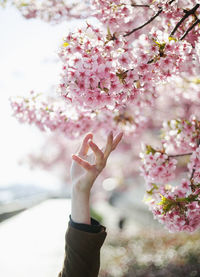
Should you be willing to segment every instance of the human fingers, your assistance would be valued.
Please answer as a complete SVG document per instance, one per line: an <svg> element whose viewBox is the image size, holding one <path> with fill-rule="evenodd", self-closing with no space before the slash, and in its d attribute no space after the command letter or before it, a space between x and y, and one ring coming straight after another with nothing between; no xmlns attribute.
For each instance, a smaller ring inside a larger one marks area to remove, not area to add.
<svg viewBox="0 0 200 277"><path fill-rule="evenodd" d="M93 134L89 133L90 134L87 134L83 140L79 153L80 156L85 156L87 153L89 148L88 141L88 140L93 138Z"/></svg>
<svg viewBox="0 0 200 277"><path fill-rule="evenodd" d="M93 166L92 168L92 165L78 156L76 155L72 155L72 159L82 167L86 170L88 171L92 170Z"/></svg>
<svg viewBox="0 0 200 277"><path fill-rule="evenodd" d="M97 162L102 160L104 156L103 152L99 149L99 148L93 141L89 141L89 145L92 150L94 153L96 157L97 161Z"/></svg>
<svg viewBox="0 0 200 277"><path fill-rule="evenodd" d="M112 150L111 151L115 150L115 149L121 140L123 136L123 132L122 132L118 134L114 140L112 146Z"/></svg>
<svg viewBox="0 0 200 277"><path fill-rule="evenodd" d="M106 147L104 153L104 157L107 159L109 155L112 150L113 136L113 132L111 131L108 136L107 139Z"/></svg>

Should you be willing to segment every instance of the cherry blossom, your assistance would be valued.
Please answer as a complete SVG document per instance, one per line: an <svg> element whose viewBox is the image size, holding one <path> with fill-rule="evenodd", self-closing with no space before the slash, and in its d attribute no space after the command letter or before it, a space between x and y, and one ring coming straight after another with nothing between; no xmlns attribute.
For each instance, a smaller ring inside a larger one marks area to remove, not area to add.
<svg viewBox="0 0 200 277"><path fill-rule="evenodd" d="M89 113L80 107L74 107L60 100L62 99L47 98L43 95L37 94L32 91L28 97L17 97L10 100L13 111L13 115L22 123L27 123L36 125L41 131L58 131L65 134L69 138L76 138L84 134L90 130L96 132L96 130L105 130L109 131L110 127L116 132L122 130L126 133L135 136L142 131L142 126L139 124L143 121L144 125L146 120L139 116L134 120L128 109L112 111L106 110L102 114L95 110L93 113Z"/></svg>
<svg viewBox="0 0 200 277"><path fill-rule="evenodd" d="M149 208L153 213L154 217L163 224L172 232L186 231L191 232L195 231L200 225L198 218L200 213L200 187L199 183L200 179L200 173L199 166L200 166L199 123L194 116L191 121L185 120L172 120L167 123L168 133L164 133L166 143L163 144L162 150L156 150L149 145L146 146L145 151L141 156L143 164L141 170L146 182L146 187L147 201ZM187 179L185 178L181 180L181 184L177 186L176 174L177 158L181 158L189 155L190 159L187 165L189 170ZM175 181L176 185L169 185L168 181ZM173 154L166 154L169 149ZM171 139L166 140L170 135ZM168 147L172 145L171 149Z"/></svg>
<svg viewBox="0 0 200 277"><path fill-rule="evenodd" d="M171 152L172 151L176 153L186 153L196 149L197 145L197 140L199 136L199 123L194 117L190 119L192 120L177 120L179 119L169 121L164 123L163 130L164 139L163 140L165 148L166 146L167 151Z"/></svg>
<svg viewBox="0 0 200 277"><path fill-rule="evenodd" d="M145 153L141 155L142 159L143 165L141 169L143 175L148 183L153 182L163 184L167 182L168 182L175 177L174 171L175 173L176 165L177 161L175 159L168 157L168 156L165 152L161 151L157 151L150 146L146 146L146 151Z"/></svg>
<svg viewBox="0 0 200 277"><path fill-rule="evenodd" d="M188 164L188 168L190 173L192 176L191 180L193 185L195 186L195 185L199 186L200 182L200 147L198 147L192 154L190 158L190 163Z"/></svg>
<svg viewBox="0 0 200 277"><path fill-rule="evenodd" d="M12 2L18 9L24 17L28 19L35 18L39 18L42 20L53 23L59 23L65 20L77 18L76 19L84 18L89 15L88 11L89 7L87 1L83 1L75 0L71 1L61 0L41 0L43 1L37 0L26 1L18 0L13 0Z"/></svg>
<svg viewBox="0 0 200 277"><path fill-rule="evenodd" d="M200 227L200 223L198 219L200 212L200 206L199 202L200 198L199 194L192 193L189 183L189 180L184 180L183 178L181 186L174 187L169 185L162 188L156 190L156 191L151 199L148 204L150 209L153 213L154 217L160 222L166 226L169 231L174 232L185 231L192 232L196 230L196 229Z"/></svg>

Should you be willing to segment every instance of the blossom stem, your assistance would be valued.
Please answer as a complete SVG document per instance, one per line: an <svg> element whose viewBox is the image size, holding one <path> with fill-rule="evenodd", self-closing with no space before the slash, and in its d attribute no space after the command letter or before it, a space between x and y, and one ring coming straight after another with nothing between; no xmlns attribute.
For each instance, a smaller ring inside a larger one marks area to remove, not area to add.
<svg viewBox="0 0 200 277"><path fill-rule="evenodd" d="M134 7L145 7L150 8L150 6L148 5L136 4L132 3L131 6Z"/></svg>
<svg viewBox="0 0 200 277"><path fill-rule="evenodd" d="M171 155L167 156L171 158L172 157L179 157L183 156L192 155L192 151L191 153L179 154L175 155Z"/></svg>
<svg viewBox="0 0 200 277"><path fill-rule="evenodd" d="M196 168L195 164L194 167L193 167L190 179L192 181ZM197 143L197 147L199 147L200 143L200 138L198 138Z"/></svg>

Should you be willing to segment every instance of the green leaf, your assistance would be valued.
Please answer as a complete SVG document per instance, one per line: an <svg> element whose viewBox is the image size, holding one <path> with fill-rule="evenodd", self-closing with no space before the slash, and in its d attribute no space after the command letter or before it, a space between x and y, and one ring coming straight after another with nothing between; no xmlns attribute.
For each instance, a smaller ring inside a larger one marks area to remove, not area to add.
<svg viewBox="0 0 200 277"><path fill-rule="evenodd" d="M151 154L149 153L155 154L157 151L150 145L146 145L146 154Z"/></svg>
<svg viewBox="0 0 200 277"><path fill-rule="evenodd" d="M177 39L173 37L169 36L171 37L167 38L169 39L169 41L175 40L173 41L177 42Z"/></svg>
<svg viewBox="0 0 200 277"><path fill-rule="evenodd" d="M147 191L146 192L151 195L152 195L154 190L159 188L158 187L156 184L152 183L151 185L153 186L151 190Z"/></svg>

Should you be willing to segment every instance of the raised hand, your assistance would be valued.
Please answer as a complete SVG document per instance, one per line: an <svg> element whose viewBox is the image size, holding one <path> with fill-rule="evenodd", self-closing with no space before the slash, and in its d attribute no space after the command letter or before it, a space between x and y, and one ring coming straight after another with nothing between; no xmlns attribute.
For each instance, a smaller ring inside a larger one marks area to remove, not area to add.
<svg viewBox="0 0 200 277"><path fill-rule="evenodd" d="M87 134L83 141L81 148L78 154L72 156L73 161L71 170L71 174L72 182L78 186L80 190L90 190L94 182L97 177L101 172L106 165L107 160L111 152L115 149L122 138L123 133L118 134L114 140L112 130L108 136L106 145L104 151L99 148L92 140L94 135L90 134ZM87 156L89 148L93 151L93 155Z"/></svg>

